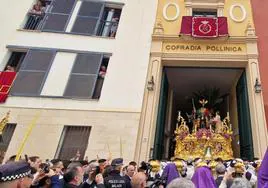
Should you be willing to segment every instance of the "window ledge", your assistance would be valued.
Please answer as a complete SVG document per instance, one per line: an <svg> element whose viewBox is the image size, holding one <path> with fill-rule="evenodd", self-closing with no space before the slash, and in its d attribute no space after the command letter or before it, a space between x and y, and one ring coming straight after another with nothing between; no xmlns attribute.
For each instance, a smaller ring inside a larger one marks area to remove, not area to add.
<svg viewBox="0 0 268 188"><path fill-rule="evenodd" d="M111 37L99 36L95 35L83 34L77 33L65 32L47 31L35 30L21 29L17 29L17 31L27 32L38 33L50 33L61 34L70 35L79 36L83 36L95 38L104 39L114 40L117 37Z"/></svg>
<svg viewBox="0 0 268 188"><path fill-rule="evenodd" d="M9 95L10 98L14 97L19 98L25 98L23 97L30 98L37 98L52 99L60 99L64 100L68 99L66 100L81 101L90 101L97 102L100 100L98 99L82 98L75 98L60 96L35 96L19 95Z"/></svg>

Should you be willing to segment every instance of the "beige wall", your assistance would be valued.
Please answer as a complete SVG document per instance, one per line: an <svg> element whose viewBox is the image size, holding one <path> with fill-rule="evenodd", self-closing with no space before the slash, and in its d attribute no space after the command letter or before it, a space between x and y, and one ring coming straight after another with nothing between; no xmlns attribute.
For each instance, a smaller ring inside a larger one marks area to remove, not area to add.
<svg viewBox="0 0 268 188"><path fill-rule="evenodd" d="M141 111L142 102L149 57L151 41L151 37L156 11L157 1L153 0L140 1L126 0L108 0L114 2L124 3L120 20L117 34L115 39L103 37L86 36L66 34L19 30L24 20L28 10L32 7L33 0L24 0L23 3L17 3L17 1L3 1L0 10L0 22L6 26L1 30L0 43L0 69L4 68L6 64L8 51L5 46L10 45L23 46L30 47L53 48L111 53L112 57L110 59L106 77L103 88L101 98L98 102L94 101L85 101L87 107L81 106L82 109L89 110L99 109L106 110L111 110L115 109L123 111L127 110L136 111ZM22 98L10 97L4 106L20 107L39 108L40 104L36 98L28 98L26 101ZM51 100L43 100L43 106L53 108L61 107L71 109L78 105L77 109L80 109L80 101L72 101L66 104L65 100L57 99ZM45 92L53 95L53 89ZM65 82L65 78L59 77L60 81Z"/></svg>
<svg viewBox="0 0 268 188"><path fill-rule="evenodd" d="M10 123L16 123L17 125L12 139L7 152L6 157L16 154L20 145L29 126L37 112L42 112L26 143L23 154L28 154L28 156L34 155L38 155L42 157L42 159L52 159L55 155L64 125L79 126L91 126L92 128L90 134L89 141L85 156L87 156L91 159L96 158L97 154L100 157L105 158L109 156L109 148L112 154L112 157L120 157L120 140L121 138L123 158L127 161L133 160L135 147L130 147L135 145L137 136L138 125L140 113L107 112L85 111L42 110L38 109L15 109L11 108L11 114ZM4 116L6 109L0 109L0 115Z"/></svg>

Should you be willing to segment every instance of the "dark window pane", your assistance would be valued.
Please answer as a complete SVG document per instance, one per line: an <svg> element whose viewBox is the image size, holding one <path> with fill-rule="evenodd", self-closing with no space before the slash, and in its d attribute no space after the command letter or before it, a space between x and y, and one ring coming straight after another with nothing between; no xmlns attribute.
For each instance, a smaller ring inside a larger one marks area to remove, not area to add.
<svg viewBox="0 0 268 188"><path fill-rule="evenodd" d="M26 94L35 95L39 94L39 91L42 84L43 80L45 76L45 73L41 72L31 72L21 71L23 72L19 72L13 85L11 91L12 94Z"/></svg>
<svg viewBox="0 0 268 188"><path fill-rule="evenodd" d="M65 30L65 26L67 23L69 16L70 15L64 15L52 14L48 14L48 16L44 19L46 19L43 27L43 30L58 31L63 31Z"/></svg>
<svg viewBox="0 0 268 188"><path fill-rule="evenodd" d="M55 13L59 13L70 14L72 10L75 3L75 0L54 0L54 3L53 1L51 12Z"/></svg>
<svg viewBox="0 0 268 188"><path fill-rule="evenodd" d="M27 55L24 61L21 69L24 70L32 70L47 71L52 60L53 56L53 52L51 51L34 50L30 50Z"/></svg>
<svg viewBox="0 0 268 188"><path fill-rule="evenodd" d="M75 21L74 25L71 32L80 33L90 34L94 34L98 19L94 18L84 17L77 17Z"/></svg>
<svg viewBox="0 0 268 188"><path fill-rule="evenodd" d="M64 138L60 138L63 140L62 144L59 149L59 154L58 158L66 160L70 160L71 158L75 157L77 151L79 151L81 155L79 160L82 160L84 157L85 151L87 147L90 133L91 127L87 126L65 126L64 130L65 134L61 134L64 135Z"/></svg>
<svg viewBox="0 0 268 188"><path fill-rule="evenodd" d="M79 11L78 15L83 16L97 17L98 18L102 9L103 5L102 3L93 2L83 1Z"/></svg>
<svg viewBox="0 0 268 188"><path fill-rule="evenodd" d="M73 67L72 73L76 73L93 74L98 74L98 71L100 66L102 55L100 54L78 54L75 62L74 69Z"/></svg>
<svg viewBox="0 0 268 188"><path fill-rule="evenodd" d="M64 96L75 97L87 98L91 98L95 83L96 79L97 76L95 74L94 76L90 75L71 75L66 89L65 92Z"/></svg>

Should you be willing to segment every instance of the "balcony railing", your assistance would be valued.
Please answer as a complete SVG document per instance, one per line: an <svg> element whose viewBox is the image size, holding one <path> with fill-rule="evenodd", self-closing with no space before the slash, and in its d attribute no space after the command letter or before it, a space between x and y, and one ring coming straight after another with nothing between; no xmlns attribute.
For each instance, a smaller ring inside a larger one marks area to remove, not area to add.
<svg viewBox="0 0 268 188"><path fill-rule="evenodd" d="M28 14L28 18L26 23L24 27L24 29L31 30L40 30L42 25L43 17L44 19L44 14L42 13L43 14L38 14L29 12Z"/></svg>

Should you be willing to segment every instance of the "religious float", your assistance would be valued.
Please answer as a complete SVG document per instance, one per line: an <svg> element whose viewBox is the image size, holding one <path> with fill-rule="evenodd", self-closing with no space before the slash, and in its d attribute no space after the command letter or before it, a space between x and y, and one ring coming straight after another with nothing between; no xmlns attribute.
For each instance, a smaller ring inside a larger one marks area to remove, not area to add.
<svg viewBox="0 0 268 188"><path fill-rule="evenodd" d="M174 158L180 158L185 160L198 158L202 158L205 160L214 160L218 158L225 160L229 160L233 158L233 154L231 142L232 142L232 134L233 136L232 127L230 120L229 114L227 111L227 115L222 121L219 112L214 113L211 109L205 108L205 106L208 102L207 100L203 99L198 102L201 104L201 108L197 110L193 110L192 114L188 116L189 121L187 122L191 122L192 128L190 129L186 122L185 119L181 116L181 112L178 113L176 128L175 132L176 146L174 154Z"/></svg>

